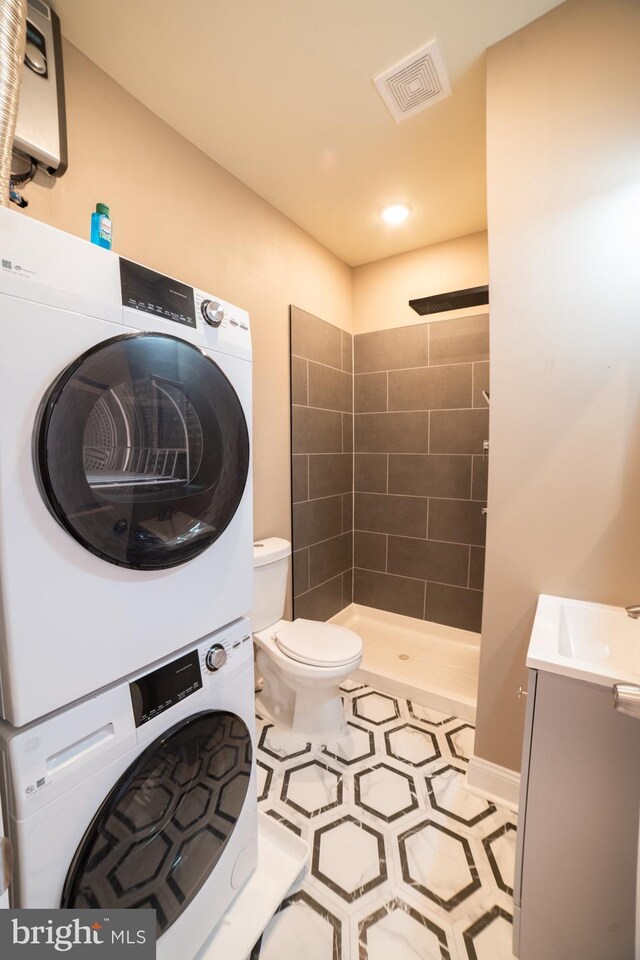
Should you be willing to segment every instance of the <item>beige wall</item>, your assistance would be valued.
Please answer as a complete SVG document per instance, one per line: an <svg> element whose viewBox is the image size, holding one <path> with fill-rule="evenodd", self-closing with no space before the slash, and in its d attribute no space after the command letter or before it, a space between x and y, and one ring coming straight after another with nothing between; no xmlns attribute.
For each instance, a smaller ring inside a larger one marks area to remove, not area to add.
<svg viewBox="0 0 640 960"><path fill-rule="evenodd" d="M97 201L109 203L114 223L114 250L238 304L250 311L254 352L254 434L255 536L290 536L289 385L289 305L293 303L350 331L352 306L351 269L151 113L69 44L64 45L69 137L69 170L51 190L33 183L24 192L30 202L27 214L83 238L89 238L90 215Z"/></svg>
<svg viewBox="0 0 640 960"><path fill-rule="evenodd" d="M640 183L638 173L640 130L640 6L636 0L569 0L549 14L488 51L488 191L491 303L491 446L489 476L487 562L476 745L477 755L514 770L520 765L524 704L516 699L517 685L526 683L525 656L538 592L624 605L640 600Z"/></svg>
<svg viewBox="0 0 640 960"><path fill-rule="evenodd" d="M488 256L486 231L426 247L354 268L353 274L354 334L425 322L429 317L420 317L407 303L411 299L482 285L488 283ZM433 320L486 312L486 305L435 315Z"/></svg>

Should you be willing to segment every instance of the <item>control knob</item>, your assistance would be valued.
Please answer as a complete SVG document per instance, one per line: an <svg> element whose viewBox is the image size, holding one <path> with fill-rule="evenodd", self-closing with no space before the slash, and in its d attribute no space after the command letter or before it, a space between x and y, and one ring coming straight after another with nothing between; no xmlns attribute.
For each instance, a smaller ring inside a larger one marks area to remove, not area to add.
<svg viewBox="0 0 640 960"><path fill-rule="evenodd" d="M203 317L207 324L214 327L219 327L224 319L224 312L220 303L210 300L204 300L201 305L201 312Z"/></svg>
<svg viewBox="0 0 640 960"><path fill-rule="evenodd" d="M227 652L222 644L213 644L206 653L205 661L205 665L210 672L214 672L220 669L227 662Z"/></svg>

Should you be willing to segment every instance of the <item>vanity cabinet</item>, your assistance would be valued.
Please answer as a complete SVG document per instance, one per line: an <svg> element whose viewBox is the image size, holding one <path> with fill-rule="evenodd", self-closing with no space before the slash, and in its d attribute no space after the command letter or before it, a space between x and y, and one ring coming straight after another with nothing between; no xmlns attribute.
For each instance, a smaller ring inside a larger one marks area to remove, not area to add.
<svg viewBox="0 0 640 960"><path fill-rule="evenodd" d="M5 879L4 875L2 849L0 851L0 909L5 909L9 907L8 885L5 890ZM2 843L4 839L4 826L3 817L2 800L0 796L0 843Z"/></svg>
<svg viewBox="0 0 640 960"><path fill-rule="evenodd" d="M514 894L514 954L522 960L632 960L636 957L635 942L636 883L640 797L640 722L614 711L610 687L538 669L529 670L527 710L520 797L520 820Z"/></svg>

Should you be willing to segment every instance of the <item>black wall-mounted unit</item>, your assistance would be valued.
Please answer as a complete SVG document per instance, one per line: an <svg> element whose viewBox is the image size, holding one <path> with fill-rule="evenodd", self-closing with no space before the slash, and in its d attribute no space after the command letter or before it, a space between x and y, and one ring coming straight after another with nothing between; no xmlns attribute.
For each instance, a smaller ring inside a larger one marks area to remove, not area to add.
<svg viewBox="0 0 640 960"><path fill-rule="evenodd" d="M467 308L489 303L489 290L488 285L476 287L410 300L408 305L420 315L425 315Z"/></svg>

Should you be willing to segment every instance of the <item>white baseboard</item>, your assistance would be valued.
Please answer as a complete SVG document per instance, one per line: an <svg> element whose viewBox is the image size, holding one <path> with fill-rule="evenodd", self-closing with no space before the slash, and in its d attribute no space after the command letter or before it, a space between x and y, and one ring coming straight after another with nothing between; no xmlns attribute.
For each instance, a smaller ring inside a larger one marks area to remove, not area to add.
<svg viewBox="0 0 640 960"><path fill-rule="evenodd" d="M466 780L466 787L470 792L511 810L517 813L519 800L520 774L479 757L474 756L470 760Z"/></svg>

